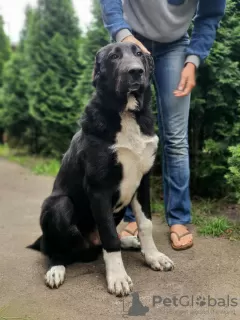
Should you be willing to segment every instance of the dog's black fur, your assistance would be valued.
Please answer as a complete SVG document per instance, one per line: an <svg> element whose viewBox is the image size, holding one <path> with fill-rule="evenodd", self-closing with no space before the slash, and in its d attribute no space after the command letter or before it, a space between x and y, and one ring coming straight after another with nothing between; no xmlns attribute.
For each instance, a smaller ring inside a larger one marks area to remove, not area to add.
<svg viewBox="0 0 240 320"><path fill-rule="evenodd" d="M43 203L40 220L42 235L30 248L40 250L49 258L50 266L61 265L66 265L77 260L84 261L95 259L100 251L99 246L93 244L89 235L98 230L103 248L108 252L120 251L120 241L116 231L116 227L123 217L125 211L125 207L115 214L113 213L115 206L122 206L119 202L119 186L123 177L123 167L117 160L116 153L110 148L115 144L117 134L121 129L121 113L125 110L128 100L129 92L136 98L138 105L136 110L129 110L139 126L142 134L149 136L154 136L154 122L150 107L151 94L150 89L150 80L153 67L152 59L149 55L143 54L135 44L111 44L101 49L96 56L95 66L93 74L93 81L96 91L86 108L81 120L81 128L72 139L70 146L63 158L60 170L55 180L52 193ZM138 192L138 200L141 205L146 216L150 219L149 179L147 171L143 176Z"/></svg>

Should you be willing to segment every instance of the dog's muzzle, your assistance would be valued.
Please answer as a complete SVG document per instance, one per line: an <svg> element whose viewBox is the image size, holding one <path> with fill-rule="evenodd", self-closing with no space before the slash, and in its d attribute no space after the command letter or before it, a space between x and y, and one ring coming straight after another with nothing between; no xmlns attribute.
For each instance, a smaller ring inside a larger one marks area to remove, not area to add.
<svg viewBox="0 0 240 320"><path fill-rule="evenodd" d="M128 77L129 89L130 91L134 91L139 89L143 82L143 80L144 70L142 66L138 64L132 64L128 69L127 74L128 72Z"/></svg>

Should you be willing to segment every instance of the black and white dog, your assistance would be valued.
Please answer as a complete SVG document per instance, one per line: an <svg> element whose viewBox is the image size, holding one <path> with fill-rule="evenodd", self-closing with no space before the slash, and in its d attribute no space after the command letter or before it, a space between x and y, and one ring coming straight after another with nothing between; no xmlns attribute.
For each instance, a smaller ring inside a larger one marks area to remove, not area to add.
<svg viewBox="0 0 240 320"><path fill-rule="evenodd" d="M48 257L50 265L45 277L47 285L52 288L61 286L65 278L65 266L75 261L87 261L98 258L99 248L103 248L103 255L106 267L107 284L109 292L118 295L126 295L130 293L133 284L124 267L121 255L121 244L116 228L123 217L126 206L130 205L136 217L138 227L142 253L147 264L154 270L172 270L173 262L156 248L152 235L152 225L150 209L149 186L149 172L153 165L158 144L158 138L154 132L154 122L150 105L150 80L153 67L152 58L148 55L143 54L136 45L128 43L109 44L97 53L93 77L93 81L96 91L86 108L82 117L80 131L75 134L68 150L63 158L60 170L55 180L52 193L43 203L40 221L43 235L29 248L41 250Z"/></svg>

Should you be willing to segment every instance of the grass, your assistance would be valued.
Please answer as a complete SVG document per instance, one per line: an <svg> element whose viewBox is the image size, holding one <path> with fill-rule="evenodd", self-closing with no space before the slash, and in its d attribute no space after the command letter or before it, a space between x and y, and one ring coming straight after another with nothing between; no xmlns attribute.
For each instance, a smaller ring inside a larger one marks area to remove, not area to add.
<svg viewBox="0 0 240 320"><path fill-rule="evenodd" d="M199 200L197 201L193 201L192 208L192 222L196 227L199 233L200 234L205 236L220 237L225 237L231 240L240 240L240 222L233 222L221 213L226 211L226 205L220 201L204 200ZM30 169L34 174L41 175L56 176L60 166L60 162L55 159L36 157L27 155L21 150L15 150L9 149L7 145L1 146L0 144L0 156ZM152 212L159 214L164 220L164 210L163 201L159 201L159 196L162 192L161 187L162 185L160 177L152 177L152 185L154 186L151 191L152 197Z"/></svg>
<svg viewBox="0 0 240 320"><path fill-rule="evenodd" d="M157 213L161 215L162 216L164 216L164 205L162 201L161 203L156 201L154 202L152 202L151 209L154 213Z"/></svg>
<svg viewBox="0 0 240 320"><path fill-rule="evenodd" d="M204 200L192 201L192 222L196 227L199 234L205 236L218 237L222 237L227 238L231 240L240 240L240 222L236 222L232 221L227 217L222 214L222 212L225 212L225 204L220 201ZM161 203L157 201L153 201L152 206L152 211L157 214L161 216L164 221L165 219L163 200Z"/></svg>
<svg viewBox="0 0 240 320"><path fill-rule="evenodd" d="M230 224L227 218L226 217L222 217L218 218L219 217L214 217L208 221L202 226L199 229L200 234L206 235L210 235L214 237L218 237L222 235L227 232L228 229L229 231L230 225Z"/></svg>
<svg viewBox="0 0 240 320"><path fill-rule="evenodd" d="M23 150L11 149L6 145L0 145L0 157L2 157L19 164L30 169L32 172L38 175L41 175L56 176L57 173L60 167L60 161L56 160L57 159L45 158L40 157L25 155L27 154L22 151Z"/></svg>
<svg viewBox="0 0 240 320"><path fill-rule="evenodd" d="M229 238L231 240L240 240L240 222L233 221L226 216L221 213L226 211L226 203L219 201L215 201L209 200L207 201L203 200L200 201L193 201L192 212L192 223L196 226L199 233L204 236L221 237Z"/></svg>
<svg viewBox="0 0 240 320"><path fill-rule="evenodd" d="M60 166L60 162L58 160L54 159L50 159L46 161L43 160L38 163L32 168L32 172L38 175L45 175L56 176L56 175L58 172Z"/></svg>

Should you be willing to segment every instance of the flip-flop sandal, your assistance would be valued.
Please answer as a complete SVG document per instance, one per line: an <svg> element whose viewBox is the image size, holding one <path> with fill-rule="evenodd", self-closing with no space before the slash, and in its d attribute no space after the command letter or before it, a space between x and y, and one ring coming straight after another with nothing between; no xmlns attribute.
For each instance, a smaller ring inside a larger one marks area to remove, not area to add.
<svg viewBox="0 0 240 320"><path fill-rule="evenodd" d="M189 243L185 245L181 246L175 246L171 238L171 234L175 234L178 238L179 242L180 240L180 239L187 235L192 234L190 231L188 231L185 233L181 235L180 236L177 232L171 231L170 233L170 237L171 245L174 250L179 250L177 251L184 250L185 250L192 247L193 245L193 241L192 241Z"/></svg>
<svg viewBox="0 0 240 320"><path fill-rule="evenodd" d="M135 235L138 230L138 228L137 228L133 231L129 230L127 227L121 231L125 231L126 232L132 236L137 236Z"/></svg>
<svg viewBox="0 0 240 320"><path fill-rule="evenodd" d="M138 230L138 228L137 228L133 231L132 231L127 228L126 228L121 231L126 231L129 235L130 236L125 236L121 237L120 233L119 236L119 237L121 241L121 248L127 250L139 250L141 247L138 235L137 236L135 235Z"/></svg>

